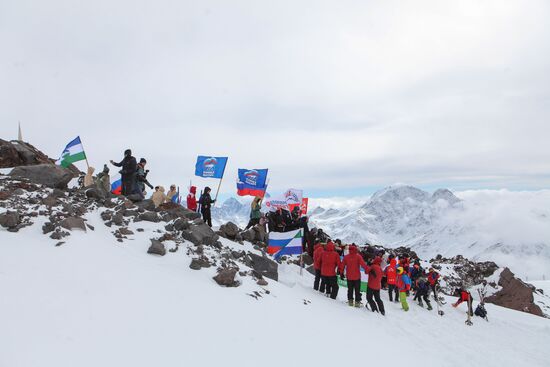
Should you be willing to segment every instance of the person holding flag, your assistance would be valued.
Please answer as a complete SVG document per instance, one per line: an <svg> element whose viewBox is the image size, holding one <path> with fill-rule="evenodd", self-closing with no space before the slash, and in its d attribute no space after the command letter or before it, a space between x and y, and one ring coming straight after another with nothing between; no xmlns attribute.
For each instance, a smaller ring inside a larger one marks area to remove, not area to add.
<svg viewBox="0 0 550 367"><path fill-rule="evenodd" d="M261 209L261 202L262 198L258 196L256 196L253 200L251 204L251 209L250 218L249 222L244 230L248 230L249 228L259 224L261 216L262 216Z"/></svg>
<svg viewBox="0 0 550 367"><path fill-rule="evenodd" d="M135 183L135 179L137 167L137 163L136 158L132 156L132 153L130 149L126 149L124 153L124 157L122 161L118 163L111 160L110 161L111 164L117 167L121 167L122 168L120 172L121 176L121 180L122 188L121 193L125 196L132 194L133 188Z"/></svg>
<svg viewBox="0 0 550 367"><path fill-rule="evenodd" d="M209 187L205 187L204 191L199 200L200 207L203 220L206 223L211 227L212 227L211 213L211 206L216 200L211 198L210 194L211 190Z"/></svg>

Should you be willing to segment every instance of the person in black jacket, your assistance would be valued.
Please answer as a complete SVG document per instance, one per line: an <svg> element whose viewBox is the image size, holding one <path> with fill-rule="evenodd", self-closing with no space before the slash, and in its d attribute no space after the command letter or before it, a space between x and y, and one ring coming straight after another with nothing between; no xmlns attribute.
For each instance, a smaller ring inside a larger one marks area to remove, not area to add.
<svg viewBox="0 0 550 367"><path fill-rule="evenodd" d="M209 187L205 187L204 191L199 200L199 204L201 205L200 209L203 217L203 221L209 225L211 228L212 226L211 213L211 205L216 201L211 198L210 194L211 190Z"/></svg>
<svg viewBox="0 0 550 367"><path fill-rule="evenodd" d="M145 158L141 158L139 164L137 165L136 176L136 181L134 189L134 193L137 193L143 196L144 196L145 190L145 185L146 185L151 189L153 189L153 187L147 179L147 176L149 172L150 171L145 169L145 164L146 166L147 162Z"/></svg>
<svg viewBox="0 0 550 367"><path fill-rule="evenodd" d="M136 158L132 156L132 153L130 149L126 149L124 153L124 157L121 162L117 163L112 160L111 159L110 163L117 167L122 167L119 173L121 174L122 195L126 196L132 194L135 181L137 166Z"/></svg>

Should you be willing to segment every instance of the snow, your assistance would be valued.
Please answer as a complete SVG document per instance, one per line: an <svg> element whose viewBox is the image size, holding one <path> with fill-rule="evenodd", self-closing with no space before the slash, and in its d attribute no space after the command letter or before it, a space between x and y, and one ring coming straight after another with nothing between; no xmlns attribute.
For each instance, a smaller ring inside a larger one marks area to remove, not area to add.
<svg viewBox="0 0 550 367"><path fill-rule="evenodd" d="M550 342L550 320L488 304L489 322L476 318L472 327L464 326L465 310L445 306L443 318L417 306L409 299L411 310L406 314L395 304L388 304L386 292L382 294L387 310L386 317L344 305L346 290L341 288L338 301L330 300L311 289L312 276L306 272L300 277L298 266L286 265L280 267L281 282L269 281L268 287L260 287L249 277L240 278L242 285L237 288L221 288L211 279L216 270L212 268L196 271L189 269L190 258L184 247L163 257L146 254L150 241L162 224L143 222L131 224L131 229L144 228L144 232L136 232L132 239L118 244L95 210L85 217L96 231L73 232L60 247L42 234L39 222L14 234L0 228L0 346L0 366L12 367L41 366L134 366L200 365L279 366L283 364L332 365L355 365L365 358L370 363L386 363L389 358L421 358L422 366L463 366L465 361L474 366L548 366L546 347ZM252 244L241 245L224 239L221 243L236 249L252 250ZM258 300L249 296L259 292Z"/></svg>

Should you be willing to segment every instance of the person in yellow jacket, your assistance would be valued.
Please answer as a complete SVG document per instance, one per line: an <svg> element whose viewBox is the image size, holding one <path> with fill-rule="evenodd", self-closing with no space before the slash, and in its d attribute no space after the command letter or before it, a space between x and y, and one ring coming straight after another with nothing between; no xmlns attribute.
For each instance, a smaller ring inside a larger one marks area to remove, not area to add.
<svg viewBox="0 0 550 367"><path fill-rule="evenodd" d="M153 193L151 198L156 208L157 207L158 207L166 201L166 199L165 190L163 186L157 186L154 193Z"/></svg>

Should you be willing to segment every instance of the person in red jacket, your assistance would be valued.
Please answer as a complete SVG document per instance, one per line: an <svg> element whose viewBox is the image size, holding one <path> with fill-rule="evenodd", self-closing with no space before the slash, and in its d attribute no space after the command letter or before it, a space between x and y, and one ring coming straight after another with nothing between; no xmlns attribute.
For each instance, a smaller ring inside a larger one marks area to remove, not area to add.
<svg viewBox="0 0 550 367"><path fill-rule="evenodd" d="M434 268L429 268L428 277L427 275L427 280L434 295L434 299L437 301L438 300L437 289L436 289L438 281L440 276L439 273L434 270Z"/></svg>
<svg viewBox="0 0 550 367"><path fill-rule="evenodd" d="M383 315L385 315L384 305L380 297L381 282L382 278L383 272L380 266L382 259L378 256L374 258L374 259L371 265L367 267L366 271L368 275L367 300L373 312L379 312Z"/></svg>
<svg viewBox="0 0 550 367"><path fill-rule="evenodd" d="M341 262L340 257L335 250L334 242L329 241L326 246L320 257L321 277L324 279L326 287L325 291L332 299L336 299L338 292L339 288L337 283L336 270L339 269Z"/></svg>
<svg viewBox="0 0 550 367"><path fill-rule="evenodd" d="M387 281L389 297L390 302L399 302L398 290L397 285L397 261L393 255L389 255L390 263L386 268L385 271Z"/></svg>
<svg viewBox="0 0 550 367"><path fill-rule="evenodd" d="M367 266L361 255L359 254L356 245L349 245L349 253L344 257L340 267L340 272L343 278L344 270L347 281L348 294L347 292L349 306L361 307L361 266L366 272ZM354 294L355 296L355 302L354 299Z"/></svg>
<svg viewBox="0 0 550 367"><path fill-rule="evenodd" d="M314 290L321 291L323 294L325 291L325 285L324 280L321 280L321 263L320 263L322 252L324 251L323 247L321 243L317 243L314 247L313 260L313 264L315 272L315 274L314 287L313 285ZM319 284L321 281L321 288L319 288Z"/></svg>
<svg viewBox="0 0 550 367"><path fill-rule="evenodd" d="M467 302L468 306L468 311L470 314L470 316L474 316L472 304L473 303L473 299L470 292L462 288L458 288L455 290L455 294L459 297L457 301L453 304L451 305L455 308L458 307L461 303L466 302Z"/></svg>
<svg viewBox="0 0 550 367"><path fill-rule="evenodd" d="M196 212L197 210L196 188L195 186L191 186L190 189L190 191L187 197L187 208L192 211Z"/></svg>

